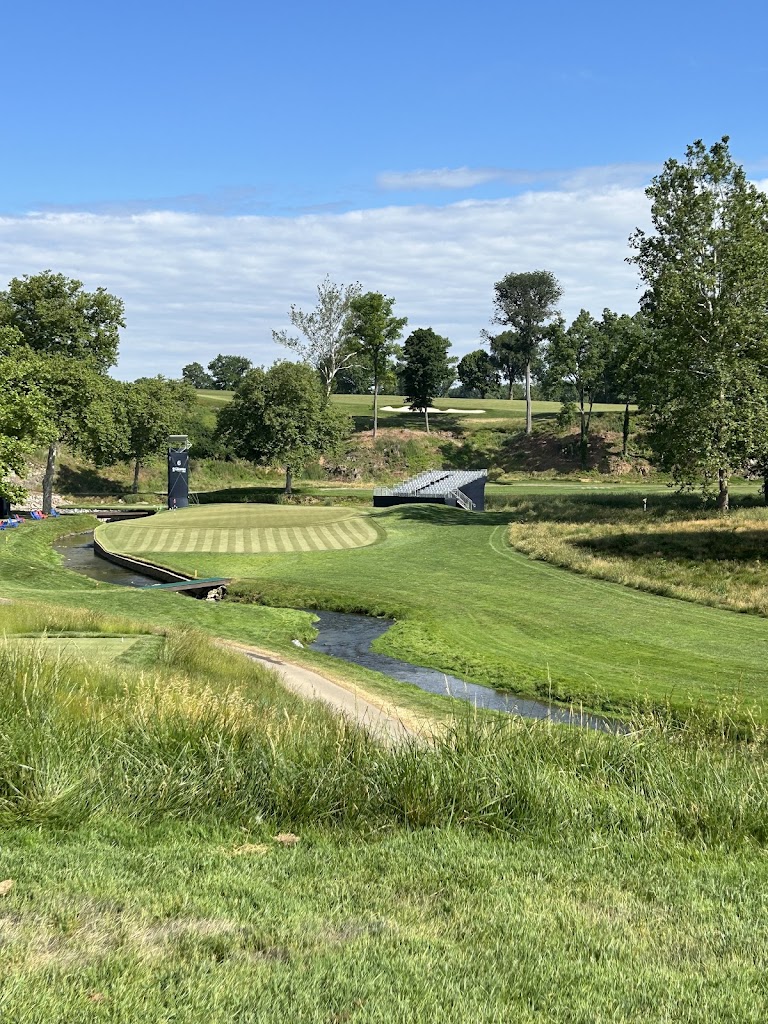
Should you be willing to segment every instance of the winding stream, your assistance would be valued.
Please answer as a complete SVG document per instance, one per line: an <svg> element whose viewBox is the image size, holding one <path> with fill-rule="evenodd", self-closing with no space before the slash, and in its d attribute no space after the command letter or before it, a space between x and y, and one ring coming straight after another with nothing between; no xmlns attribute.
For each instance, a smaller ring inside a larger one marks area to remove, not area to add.
<svg viewBox="0 0 768 1024"><path fill-rule="evenodd" d="M412 684L430 693L464 700L481 709L516 714L529 719L549 720L557 724L579 725L603 731L616 731L617 725L604 718L571 711L560 707L499 692L489 687L470 683L437 670L418 666L371 650L371 644L391 627L393 621L356 614L316 611L318 635L310 647L320 652L377 671L398 681ZM157 584L155 580L113 564L95 555L92 534L80 534L63 538L53 546L63 558L66 567L98 581L139 588Z"/></svg>

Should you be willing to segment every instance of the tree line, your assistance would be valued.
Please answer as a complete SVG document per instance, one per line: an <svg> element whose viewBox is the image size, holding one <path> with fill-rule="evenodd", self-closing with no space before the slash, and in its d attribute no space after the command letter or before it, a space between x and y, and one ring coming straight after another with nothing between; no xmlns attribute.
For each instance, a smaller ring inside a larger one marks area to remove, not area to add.
<svg viewBox="0 0 768 1024"><path fill-rule="evenodd" d="M719 508L728 509L730 476L749 469L763 472L768 496L768 197L748 181L724 138L708 149L699 140L687 148L684 160L669 159L648 187L653 231L632 234L628 260L637 267L644 287L638 312L631 316L604 309L600 320L584 309L567 325L558 308L563 289L549 270L510 273L494 284L492 324L501 330L481 332L485 345L458 360L450 355L450 341L428 327L416 328L402 341L408 319L395 314L393 297L323 280L314 310L290 307L291 330L273 331L273 339L296 354L299 363L279 362L267 370L254 367L246 357L219 354L205 369L199 362L185 365L180 382L148 377L127 384L111 380L124 314L122 301L101 288L87 293L80 282L49 271L13 280L0 296L0 495L17 496L8 480L33 449L45 443L48 453L43 489L45 506L49 508L58 449L62 443L99 465L131 461L136 489L142 464L164 446L168 435L195 406L195 387L235 391L233 402L220 412L216 431L232 452L254 460L283 461L288 488L293 464L339 443L350 427L328 401L334 391L373 394L373 435L378 430L378 395L384 390L405 395L412 409L424 411L427 430L429 404L444 393L514 398L514 385L523 383L527 432L531 433L533 388L562 401L564 419L579 419L581 460L586 461L594 402L621 401L624 405L624 451L628 444L630 408L635 404L644 414L646 441L660 465L678 484L716 491Z"/></svg>

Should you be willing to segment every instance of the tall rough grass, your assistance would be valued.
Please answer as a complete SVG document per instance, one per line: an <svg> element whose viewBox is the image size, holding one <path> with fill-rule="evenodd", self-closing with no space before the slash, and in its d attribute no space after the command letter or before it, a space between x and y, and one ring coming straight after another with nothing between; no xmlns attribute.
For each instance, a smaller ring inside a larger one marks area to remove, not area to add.
<svg viewBox="0 0 768 1024"><path fill-rule="evenodd" d="M515 516L507 528L510 545L529 556L597 578L601 578L657 594L737 611L768 615L768 583L764 564L768 532L768 511L750 505L725 516L703 506L693 495L651 495L647 513L643 513L638 495L579 496L519 500L511 506Z"/></svg>
<svg viewBox="0 0 768 1024"><path fill-rule="evenodd" d="M39 601L14 601L8 604L0 604L0 635L37 635L44 633L51 635L81 635L85 634L114 635L125 635L144 634L149 631L147 626L124 616L112 615L92 609L51 605Z"/></svg>
<svg viewBox="0 0 768 1024"><path fill-rule="evenodd" d="M47 823L68 826L108 816L148 822L171 819L251 825L267 820L282 828L324 823L367 830L403 826L413 829L457 825L516 834L535 832L554 842L564 836L618 833L658 839L675 836L708 844L768 843L768 779L765 737L754 732L750 742L733 743L725 719L718 735L708 721L690 718L683 727L650 715L628 735L616 736L518 721L481 720L469 714L429 745L413 743L394 749L383 748L361 730L287 694L270 671L187 638L168 642L159 671L133 677L114 668L45 658L41 651L5 643L0 653L0 824Z"/></svg>

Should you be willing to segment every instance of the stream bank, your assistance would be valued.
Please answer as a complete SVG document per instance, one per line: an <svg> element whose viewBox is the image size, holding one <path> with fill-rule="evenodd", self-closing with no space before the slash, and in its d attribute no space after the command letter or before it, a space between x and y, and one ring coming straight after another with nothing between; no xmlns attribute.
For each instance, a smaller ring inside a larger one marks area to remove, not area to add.
<svg viewBox="0 0 768 1024"><path fill-rule="evenodd" d="M529 719L550 721L556 724L576 725L603 731L617 731L617 725L606 719L544 702L525 699L466 681L438 670L419 666L373 651L371 645L391 627L393 621L356 614L314 610L318 635L311 645L313 650L381 673L397 681L414 685L427 692L466 701L478 709L514 714ZM157 585L155 580L96 557L92 533L64 537L53 546L62 556L66 567L101 582L139 588Z"/></svg>

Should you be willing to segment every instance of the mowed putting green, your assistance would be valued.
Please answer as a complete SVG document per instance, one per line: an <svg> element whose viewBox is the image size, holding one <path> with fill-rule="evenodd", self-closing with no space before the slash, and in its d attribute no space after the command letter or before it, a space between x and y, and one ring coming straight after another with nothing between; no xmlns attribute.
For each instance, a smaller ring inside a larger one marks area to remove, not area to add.
<svg viewBox="0 0 768 1024"><path fill-rule="evenodd" d="M98 541L110 551L140 556L188 553L201 554L276 554L342 550L372 545L380 537L366 510L332 507L305 507L248 504L195 506L127 522L108 524L97 529Z"/></svg>

